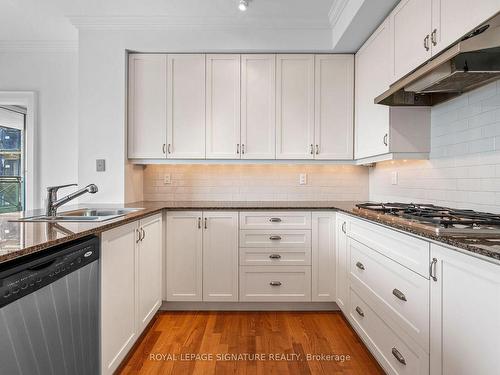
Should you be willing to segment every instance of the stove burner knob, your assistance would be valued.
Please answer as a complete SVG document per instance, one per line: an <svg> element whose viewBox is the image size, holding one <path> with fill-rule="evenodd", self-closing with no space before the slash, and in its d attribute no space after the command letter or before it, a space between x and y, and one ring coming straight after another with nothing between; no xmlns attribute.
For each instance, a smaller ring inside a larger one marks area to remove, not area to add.
<svg viewBox="0 0 500 375"><path fill-rule="evenodd" d="M21 285L21 289L23 289L23 290L27 288L29 286L27 285L29 284L25 283Z"/></svg>

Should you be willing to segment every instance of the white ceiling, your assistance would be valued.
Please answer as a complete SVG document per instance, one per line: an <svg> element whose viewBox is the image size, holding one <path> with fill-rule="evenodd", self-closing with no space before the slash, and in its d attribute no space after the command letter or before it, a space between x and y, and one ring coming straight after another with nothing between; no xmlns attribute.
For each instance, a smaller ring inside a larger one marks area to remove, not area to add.
<svg viewBox="0 0 500 375"><path fill-rule="evenodd" d="M238 0L0 0L0 41L45 41L49 40L68 41L75 41L79 38L76 26L81 27L112 25L124 27L138 23L145 27L149 23L157 25L197 25L241 27L302 28L331 29L331 12L335 11L337 17L346 4L356 3L362 11L363 4L380 4L379 10L372 19L363 18L363 22L357 22L348 29L357 36L352 40L340 37L334 38L342 41L342 52L355 51L371 32L381 21L397 0L250 0L250 6L246 12L240 12L237 8Z"/></svg>

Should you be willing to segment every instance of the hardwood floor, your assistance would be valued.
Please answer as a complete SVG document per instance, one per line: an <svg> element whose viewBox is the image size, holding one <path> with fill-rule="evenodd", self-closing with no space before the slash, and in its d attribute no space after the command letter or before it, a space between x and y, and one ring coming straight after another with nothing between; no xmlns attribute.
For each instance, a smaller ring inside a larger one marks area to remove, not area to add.
<svg viewBox="0 0 500 375"><path fill-rule="evenodd" d="M160 312L151 326L121 368L120 374L146 374L150 375L163 374L298 374L383 374L383 371L339 312ZM319 358L307 358L306 355L336 355L345 357ZM189 355L199 355L192 360ZM241 355L234 359L230 355Z"/></svg>

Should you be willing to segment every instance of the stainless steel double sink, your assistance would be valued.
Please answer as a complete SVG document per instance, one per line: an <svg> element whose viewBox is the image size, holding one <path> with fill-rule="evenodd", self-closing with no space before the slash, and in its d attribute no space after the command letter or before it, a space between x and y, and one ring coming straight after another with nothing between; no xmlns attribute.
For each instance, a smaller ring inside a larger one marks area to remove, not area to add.
<svg viewBox="0 0 500 375"><path fill-rule="evenodd" d="M83 208L59 213L55 216L40 215L28 217L20 218L14 221L25 222L101 222L117 218L143 209L141 208L120 208L116 209L112 208Z"/></svg>

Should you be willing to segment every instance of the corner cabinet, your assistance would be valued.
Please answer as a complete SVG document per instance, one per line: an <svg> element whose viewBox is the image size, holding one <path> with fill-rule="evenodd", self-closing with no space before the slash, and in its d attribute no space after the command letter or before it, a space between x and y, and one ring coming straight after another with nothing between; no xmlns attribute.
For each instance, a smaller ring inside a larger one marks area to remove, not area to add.
<svg viewBox="0 0 500 375"><path fill-rule="evenodd" d="M355 159L361 162L372 162L395 159L427 159L430 151L430 130L431 120L429 107L390 107L374 103L374 98L389 88L391 80L391 68L394 64L391 59L391 35L392 31L391 18L389 17L372 35L361 48L355 56L355 130ZM374 66L378 67L375 73Z"/></svg>
<svg viewBox="0 0 500 375"><path fill-rule="evenodd" d="M474 374L491 375L498 374L500 366L500 347L499 343L500 331L500 266L438 245L431 245L431 281L430 348L431 358L430 371L431 375L441 375L450 374L459 375Z"/></svg>
<svg viewBox="0 0 500 375"><path fill-rule="evenodd" d="M101 374L112 374L127 354L161 305L162 257L162 215L158 214L111 230L103 233L101 240L101 336Z"/></svg>
<svg viewBox="0 0 500 375"><path fill-rule="evenodd" d="M166 158L167 88L167 55L147 54L129 54L128 77L128 157L138 159L162 159Z"/></svg>

